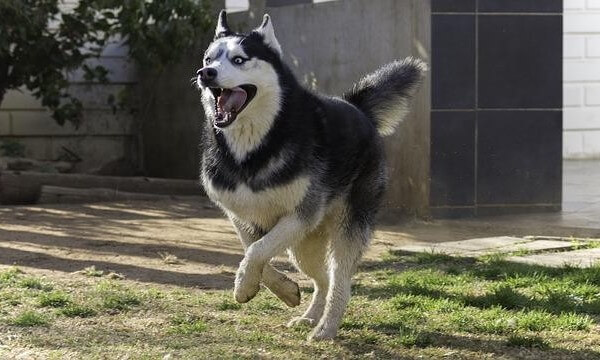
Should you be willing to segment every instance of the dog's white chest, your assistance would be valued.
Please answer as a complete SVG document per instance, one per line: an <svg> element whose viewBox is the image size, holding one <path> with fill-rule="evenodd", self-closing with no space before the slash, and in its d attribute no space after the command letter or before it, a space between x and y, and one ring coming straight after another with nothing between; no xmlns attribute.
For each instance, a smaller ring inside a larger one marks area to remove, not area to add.
<svg viewBox="0 0 600 360"><path fill-rule="evenodd" d="M254 191L244 184L239 185L234 191L214 188L211 179L203 178L204 185L208 196L225 210L232 213L238 218L258 225L265 229L269 229L283 216L291 213L298 206L305 196L310 184L310 177L300 177L286 184L268 188L258 191Z"/></svg>

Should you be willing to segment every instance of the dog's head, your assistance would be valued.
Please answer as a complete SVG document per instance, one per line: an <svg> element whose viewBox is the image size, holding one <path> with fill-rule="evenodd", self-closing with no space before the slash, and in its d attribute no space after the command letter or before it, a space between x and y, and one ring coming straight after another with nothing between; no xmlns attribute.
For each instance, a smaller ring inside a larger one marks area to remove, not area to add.
<svg viewBox="0 0 600 360"><path fill-rule="evenodd" d="M263 22L259 27L248 33L235 33L229 28L225 11L220 11L214 39L205 52L203 62L203 67L197 71L196 81L203 93L204 105L216 128L225 128L233 124L239 117L241 121L249 121L242 116L250 113L265 104L272 103L279 103L280 89L277 72L274 65L280 63L281 57L281 48L275 36L271 19L268 15L264 15Z"/></svg>

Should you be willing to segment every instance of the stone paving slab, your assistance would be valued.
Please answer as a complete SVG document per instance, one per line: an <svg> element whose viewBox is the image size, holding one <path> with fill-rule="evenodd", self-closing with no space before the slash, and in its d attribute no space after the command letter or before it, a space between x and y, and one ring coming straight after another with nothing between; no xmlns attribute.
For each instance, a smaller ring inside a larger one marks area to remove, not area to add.
<svg viewBox="0 0 600 360"><path fill-rule="evenodd" d="M596 264L600 264L600 248L594 248L590 249L585 249L572 251L553 253L538 254L525 256L515 256L507 258L507 260L522 263L532 264L553 267L560 267L565 265L569 265L579 267L590 267Z"/></svg>
<svg viewBox="0 0 600 360"><path fill-rule="evenodd" d="M493 237L489 238L472 239L462 241L439 243L440 244L418 243L412 244L399 248L399 250L413 252L432 252L458 256L468 256L472 257L495 253L511 253L519 251L531 251L535 252L542 251L549 251L566 250L574 246L573 242L554 240L536 240L511 237Z"/></svg>
<svg viewBox="0 0 600 360"><path fill-rule="evenodd" d="M529 240L513 237L490 237L488 238L481 238L433 244L429 243L416 243L400 247L399 250L413 252L431 252L442 253L452 255L462 255L471 252L491 251L493 249L502 248L510 245L514 245L529 242Z"/></svg>
<svg viewBox="0 0 600 360"><path fill-rule="evenodd" d="M532 241L510 245L498 248L494 248L476 252L471 252L473 253L469 255L481 255L493 253L513 253L519 251L529 251L533 252L548 251L552 251L567 250L574 247L573 243L568 241L546 240L535 240Z"/></svg>

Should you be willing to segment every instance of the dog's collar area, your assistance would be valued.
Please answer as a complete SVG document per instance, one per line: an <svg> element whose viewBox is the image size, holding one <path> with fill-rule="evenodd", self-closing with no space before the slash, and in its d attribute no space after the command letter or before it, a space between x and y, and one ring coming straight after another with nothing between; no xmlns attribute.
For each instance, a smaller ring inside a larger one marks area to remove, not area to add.
<svg viewBox="0 0 600 360"><path fill-rule="evenodd" d="M225 88L211 87L209 88L215 99L215 113L214 126L220 128L224 128L232 124L237 117L252 100L256 94L257 90L256 86L249 84L246 84L231 88Z"/></svg>

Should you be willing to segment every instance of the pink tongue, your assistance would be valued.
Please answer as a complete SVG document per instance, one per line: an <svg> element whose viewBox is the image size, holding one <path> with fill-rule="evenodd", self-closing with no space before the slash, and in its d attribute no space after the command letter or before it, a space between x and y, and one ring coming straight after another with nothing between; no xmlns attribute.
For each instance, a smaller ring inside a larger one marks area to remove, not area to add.
<svg viewBox="0 0 600 360"><path fill-rule="evenodd" d="M233 111L238 112L245 102L247 98L247 93L241 88L238 87L230 89L224 89L218 99L218 106L225 112L229 112Z"/></svg>

